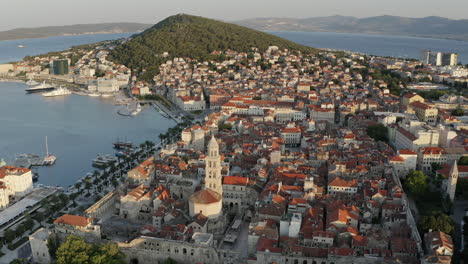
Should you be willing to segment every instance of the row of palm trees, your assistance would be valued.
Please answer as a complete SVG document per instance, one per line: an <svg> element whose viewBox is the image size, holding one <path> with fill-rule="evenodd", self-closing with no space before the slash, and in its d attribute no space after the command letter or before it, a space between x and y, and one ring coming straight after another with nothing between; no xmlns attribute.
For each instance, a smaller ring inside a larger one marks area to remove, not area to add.
<svg viewBox="0 0 468 264"><path fill-rule="evenodd" d="M95 170L90 176L86 176L83 181L75 184L75 187L81 192L83 187L87 192L88 197L91 193L91 189L95 188L95 194L101 193L105 188L111 185L115 188L125 179L124 172L131 169L143 161L155 152L155 143L147 140L139 145L138 149L127 156L123 157L118 157L118 163L112 163L102 168L102 172Z"/></svg>

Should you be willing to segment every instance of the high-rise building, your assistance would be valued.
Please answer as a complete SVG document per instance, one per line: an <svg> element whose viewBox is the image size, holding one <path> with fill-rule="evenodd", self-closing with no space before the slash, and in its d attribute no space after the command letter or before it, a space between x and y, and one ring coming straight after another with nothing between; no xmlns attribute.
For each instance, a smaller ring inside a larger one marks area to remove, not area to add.
<svg viewBox="0 0 468 264"><path fill-rule="evenodd" d="M61 60L54 60L51 66L51 74L58 75L64 75L69 73L69 62L67 59L63 59Z"/></svg>
<svg viewBox="0 0 468 264"><path fill-rule="evenodd" d="M423 50L421 56L421 60L424 65L443 66L453 66L457 65L458 61L458 54L456 53L448 53L438 52L427 50Z"/></svg>

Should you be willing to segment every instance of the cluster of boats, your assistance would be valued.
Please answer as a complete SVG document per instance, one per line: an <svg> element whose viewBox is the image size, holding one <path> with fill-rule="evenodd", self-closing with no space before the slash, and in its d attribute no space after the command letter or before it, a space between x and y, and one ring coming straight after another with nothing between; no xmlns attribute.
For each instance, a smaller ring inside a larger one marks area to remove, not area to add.
<svg viewBox="0 0 468 264"><path fill-rule="evenodd" d="M57 87L57 88L51 85L46 83L45 81L39 84L39 83L34 80L30 79L26 84L31 87L26 89L26 93L30 93L45 92L41 94L46 97L50 97L61 96L70 95L72 92L65 88L61 86Z"/></svg>
<svg viewBox="0 0 468 264"><path fill-rule="evenodd" d="M122 141L117 141L113 143L114 148L118 151L115 154L116 157L125 157L129 155L134 151L134 147L133 143L126 141L128 142Z"/></svg>
<svg viewBox="0 0 468 264"><path fill-rule="evenodd" d="M116 158L110 155L106 154L98 154L96 158L92 162L92 164L94 167L101 168L105 167L111 164L116 162L117 160Z"/></svg>

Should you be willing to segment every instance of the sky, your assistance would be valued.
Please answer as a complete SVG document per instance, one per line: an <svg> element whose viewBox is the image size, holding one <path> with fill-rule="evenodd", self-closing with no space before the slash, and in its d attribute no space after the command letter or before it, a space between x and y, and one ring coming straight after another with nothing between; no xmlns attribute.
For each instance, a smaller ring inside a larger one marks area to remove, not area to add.
<svg viewBox="0 0 468 264"><path fill-rule="evenodd" d="M259 17L294 17L298 18L337 15L346 15L360 17L366 17L380 15L392 15L413 17L440 16L455 19L468 19L468 0L326 0L174 0L167 1L159 0L14 0L3 4L0 10L0 30L6 30L21 27L32 27L111 22L138 22L154 24L166 17L179 13L183 13L230 21Z"/></svg>

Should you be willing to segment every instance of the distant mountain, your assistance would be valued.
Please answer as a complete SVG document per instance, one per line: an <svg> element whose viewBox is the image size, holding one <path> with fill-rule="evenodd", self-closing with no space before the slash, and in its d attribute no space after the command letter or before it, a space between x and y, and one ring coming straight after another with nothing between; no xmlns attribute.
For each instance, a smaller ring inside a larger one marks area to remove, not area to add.
<svg viewBox="0 0 468 264"><path fill-rule="evenodd" d="M117 33L138 32L152 26L148 24L134 23L101 23L99 24L82 24L61 26L57 26L33 28L19 28L6 31L0 32L0 41L5 40L9 40L31 38L40 38L56 36L89 34L108 33Z"/></svg>
<svg viewBox="0 0 468 264"><path fill-rule="evenodd" d="M168 60L168 58L161 56L164 52L169 52L169 58L178 57L187 57L198 60L215 59L217 58L210 54L214 51L225 51L229 49L240 52L249 52L253 46L263 51L272 45L277 46L282 49L286 48L306 52L317 52L313 48L304 46L273 35L261 32L237 25L201 17L182 14L179 14L165 19L152 27L137 35L132 37L132 39L116 47L110 54L110 59L115 62L126 65L137 72L147 72L139 77L145 80L151 80L154 75L158 72L160 64Z"/></svg>
<svg viewBox="0 0 468 264"><path fill-rule="evenodd" d="M335 32L358 33L378 34L399 35L425 37L443 38L463 40L468 40L468 19L456 20L433 16L421 18L414 18L383 15L385 16L379 16L364 18L358 18L346 16L337 16L319 17L298 19L292 18L258 18L243 20L234 23L263 31L326 31Z"/></svg>

